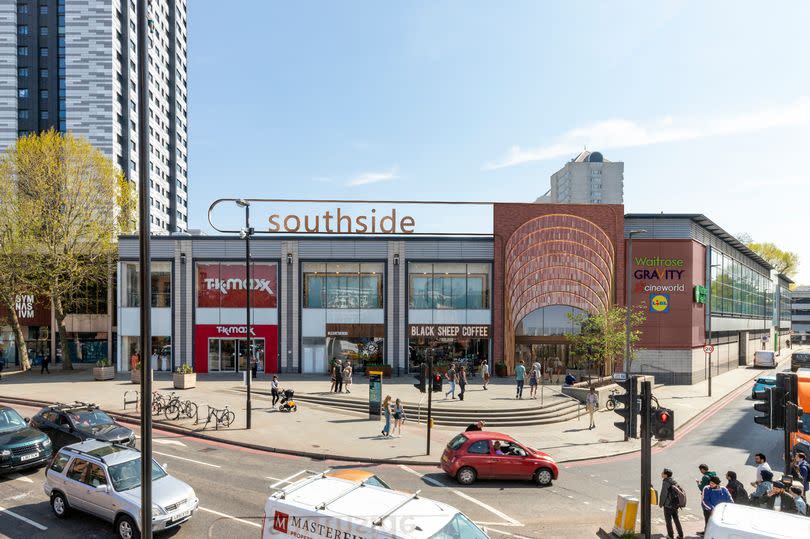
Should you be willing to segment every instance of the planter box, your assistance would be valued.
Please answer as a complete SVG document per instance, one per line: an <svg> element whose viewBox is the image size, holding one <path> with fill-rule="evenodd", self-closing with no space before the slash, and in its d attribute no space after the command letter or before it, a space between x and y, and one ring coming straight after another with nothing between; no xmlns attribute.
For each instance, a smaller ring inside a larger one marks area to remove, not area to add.
<svg viewBox="0 0 810 539"><path fill-rule="evenodd" d="M494 367L494 372L496 376L501 377L506 377L507 375L507 367L506 365L501 363L497 363Z"/></svg>
<svg viewBox="0 0 810 539"><path fill-rule="evenodd" d="M140 384L141 382L141 373L140 369L136 369L138 370L131 370L131 382L134 384ZM152 382L154 379L154 372L151 370L149 371Z"/></svg>
<svg viewBox="0 0 810 539"><path fill-rule="evenodd" d="M108 366L106 367L94 367L93 370L94 379L99 381L104 380L109 380L114 379L115 373L115 368L112 366Z"/></svg>
<svg viewBox="0 0 810 539"><path fill-rule="evenodd" d="M196 373L183 374L181 373L173 373L173 382L174 388L179 389L188 389L196 387Z"/></svg>

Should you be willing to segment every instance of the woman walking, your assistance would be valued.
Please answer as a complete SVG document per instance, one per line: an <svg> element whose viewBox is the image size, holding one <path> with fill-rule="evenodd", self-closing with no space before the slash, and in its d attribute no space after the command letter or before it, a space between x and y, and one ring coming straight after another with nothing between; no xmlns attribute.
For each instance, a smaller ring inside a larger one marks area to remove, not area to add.
<svg viewBox="0 0 810 539"><path fill-rule="evenodd" d="M460 366L458 374L458 382L460 389L459 395L458 396L459 400L464 400L464 396L465 390L467 383L467 375L465 366Z"/></svg>
<svg viewBox="0 0 810 539"><path fill-rule="evenodd" d="M536 366L536 362L535 365L532 369L529 375L530 397L532 399L537 399L537 391L540 374Z"/></svg>
<svg viewBox="0 0 810 539"><path fill-rule="evenodd" d="M280 398L279 391L279 383L277 375L273 375L271 383L271 391L272 401L271 406L275 409L276 405Z"/></svg>
<svg viewBox="0 0 810 539"><path fill-rule="evenodd" d="M345 390L346 393L350 393L350 389L352 384L352 371L353 373L351 362L347 360L347 364L343 370L343 378Z"/></svg>
<svg viewBox="0 0 810 539"><path fill-rule="evenodd" d="M391 396L387 395L384 399L381 407L381 411L385 419L385 424L381 432L384 437L388 437L390 433L391 425Z"/></svg>
<svg viewBox="0 0 810 539"><path fill-rule="evenodd" d="M490 380L490 374L488 361L484 360L481 365L481 371L483 383L483 389L486 390L488 389L487 386Z"/></svg>
<svg viewBox="0 0 810 539"><path fill-rule="evenodd" d="M394 409L394 417L395 421L394 426L394 432L399 436L401 436L401 428L406 418L405 413L404 407L400 399L398 397L395 402Z"/></svg>

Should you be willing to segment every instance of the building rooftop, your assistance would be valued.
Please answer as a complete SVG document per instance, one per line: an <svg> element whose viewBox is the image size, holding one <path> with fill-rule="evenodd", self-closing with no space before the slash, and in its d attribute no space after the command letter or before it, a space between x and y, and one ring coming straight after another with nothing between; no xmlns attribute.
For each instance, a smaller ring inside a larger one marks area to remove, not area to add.
<svg viewBox="0 0 810 539"><path fill-rule="evenodd" d="M583 150L583 151L570 161L573 162L602 162L609 163L612 162L604 158L602 153L597 151L590 152L592 151Z"/></svg>

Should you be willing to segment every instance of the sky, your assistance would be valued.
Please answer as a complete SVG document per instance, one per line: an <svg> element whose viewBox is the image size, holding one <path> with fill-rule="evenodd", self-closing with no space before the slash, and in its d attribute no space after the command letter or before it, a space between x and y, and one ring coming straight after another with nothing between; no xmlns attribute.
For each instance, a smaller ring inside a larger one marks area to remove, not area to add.
<svg viewBox="0 0 810 539"><path fill-rule="evenodd" d="M189 226L208 230L207 207L219 197L506 201L532 201L549 189L549 176L585 147L625 164L625 210L629 213L703 213L731 234L743 233L798 253L803 261L797 281L810 285L810 171L806 163L810 150L810 31L810 1L786 1L775 4L756 1L514 1L303 1L238 0L225 5L219 0L189 2Z"/></svg>

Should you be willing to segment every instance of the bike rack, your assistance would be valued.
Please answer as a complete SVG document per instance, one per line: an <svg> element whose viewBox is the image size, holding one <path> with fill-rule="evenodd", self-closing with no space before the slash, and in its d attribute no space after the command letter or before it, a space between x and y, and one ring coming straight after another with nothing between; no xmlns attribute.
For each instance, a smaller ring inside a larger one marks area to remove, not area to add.
<svg viewBox="0 0 810 539"><path fill-rule="evenodd" d="M140 406L140 399L138 390L129 390L124 392L123 400L124 404L123 409L126 410L127 406L131 404L135 404L135 410L138 411ZM128 399L128 395L134 393L134 399Z"/></svg>

